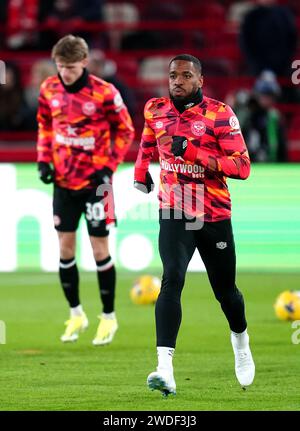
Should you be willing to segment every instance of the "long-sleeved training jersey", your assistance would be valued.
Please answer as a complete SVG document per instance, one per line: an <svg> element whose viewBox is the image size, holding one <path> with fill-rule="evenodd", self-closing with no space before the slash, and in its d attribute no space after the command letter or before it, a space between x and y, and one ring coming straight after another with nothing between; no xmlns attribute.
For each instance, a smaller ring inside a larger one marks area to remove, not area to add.
<svg viewBox="0 0 300 431"><path fill-rule="evenodd" d="M191 216L195 216L209 222L219 221L231 217L231 204L230 195L226 181L226 177L241 179L246 179L250 172L250 160L237 118L230 107L219 101L204 96L201 103L186 109L183 113L179 113L169 98L159 98L151 99L146 103L144 113L145 123L135 168L135 180L145 183L145 177L156 146L158 150L161 168L159 192L160 208L176 208ZM173 135L186 137L193 151L189 151L189 146L183 157L175 157L171 151L172 139ZM188 159L193 153L193 160Z"/></svg>
<svg viewBox="0 0 300 431"><path fill-rule="evenodd" d="M42 84L39 99L39 105L37 117L39 126L37 147L38 155L38 161L52 162L55 170L55 183L60 187L77 190L91 186L90 176L97 170L107 165L114 172L118 165L123 159L133 140L134 130L130 116L117 89L111 84L89 73L87 84L77 92L73 93L66 91L58 76L49 77ZM110 145L113 140L114 145Z"/></svg>

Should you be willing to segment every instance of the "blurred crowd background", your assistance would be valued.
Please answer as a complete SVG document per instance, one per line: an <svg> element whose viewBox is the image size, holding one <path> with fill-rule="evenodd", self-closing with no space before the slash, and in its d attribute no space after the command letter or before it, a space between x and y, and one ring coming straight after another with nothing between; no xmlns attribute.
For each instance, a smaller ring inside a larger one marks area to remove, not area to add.
<svg viewBox="0 0 300 431"><path fill-rule="evenodd" d="M149 98L168 94L168 65L171 58L180 53L189 53L198 57L202 61L204 78L204 95L230 103L239 118L249 151L253 162L300 162L300 85L292 81L293 61L300 59L299 29L300 25L300 0L212 0L208 1L164 0L135 0L123 2L111 0L0 0L0 58L6 64L6 85L0 85L0 161L35 161L36 123L37 99L41 82L57 71L50 59L50 50L60 37L70 33L84 37L89 44L91 51L89 71L113 83L120 91L132 115L136 130L136 139L127 156L127 161L135 159L143 124L143 106Z"/></svg>

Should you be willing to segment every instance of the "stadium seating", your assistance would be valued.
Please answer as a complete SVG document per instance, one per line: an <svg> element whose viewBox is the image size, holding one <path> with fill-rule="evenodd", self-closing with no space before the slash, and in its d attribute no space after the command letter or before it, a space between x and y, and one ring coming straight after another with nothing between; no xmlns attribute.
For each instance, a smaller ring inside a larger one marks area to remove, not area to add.
<svg viewBox="0 0 300 431"><path fill-rule="evenodd" d="M167 92L167 69L170 58L180 52L188 52L199 57L202 61L205 75L206 94L223 100L229 92L233 92L241 88L251 88L255 79L249 76L238 45L238 28L227 21L226 14L233 0L206 2L188 2L181 0L175 0L171 2L151 1L153 11L149 15L149 2L142 2L135 0L124 2L109 0L103 6L103 22L77 23L74 31L90 34L92 43L97 48L101 42L100 35L107 34L108 45L105 49L108 58L116 61L118 68L118 77L135 92L136 100L136 114L134 118L137 131L135 143L127 158L135 159L139 138L143 124L143 106L148 98L162 95ZM17 133L0 131L0 161L15 160L35 160L34 144L36 137L36 132ZM49 52L39 51L38 48L14 52L4 49L0 50L0 58L5 61L12 61L20 67L23 86L28 86L31 66L37 58L49 58ZM299 114L294 105L285 105L283 110L288 126L289 149L289 161L300 161L300 143ZM127 35L137 42L145 41L143 49L137 48L123 49L123 42ZM163 40L161 46L151 45L151 36L156 34L165 39L166 47ZM300 12L299 1L289 2L295 11ZM154 16L155 6L162 15ZM41 33L46 29L41 25L39 29ZM5 36L5 26L0 31ZM174 44L166 43L174 39ZM169 20L165 18L169 12ZM159 7L163 2L164 8Z"/></svg>

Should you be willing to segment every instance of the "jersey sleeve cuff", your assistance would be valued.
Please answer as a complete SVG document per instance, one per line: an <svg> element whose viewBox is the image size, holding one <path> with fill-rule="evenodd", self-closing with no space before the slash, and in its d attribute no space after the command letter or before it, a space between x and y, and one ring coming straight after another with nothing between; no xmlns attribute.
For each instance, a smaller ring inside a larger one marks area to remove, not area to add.
<svg viewBox="0 0 300 431"><path fill-rule="evenodd" d="M146 174L147 170L139 168L135 168L134 175L134 180L140 182L145 183L146 181Z"/></svg>
<svg viewBox="0 0 300 431"><path fill-rule="evenodd" d="M37 159L38 164L39 162L52 163L52 158L51 156L41 155L38 154Z"/></svg>

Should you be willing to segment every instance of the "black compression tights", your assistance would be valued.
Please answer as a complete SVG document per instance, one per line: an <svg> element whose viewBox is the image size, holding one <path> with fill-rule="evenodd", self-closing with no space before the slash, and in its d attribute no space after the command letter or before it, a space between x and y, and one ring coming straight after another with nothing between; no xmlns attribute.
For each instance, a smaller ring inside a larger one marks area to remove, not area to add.
<svg viewBox="0 0 300 431"><path fill-rule="evenodd" d="M181 294L184 284L187 267L196 247L197 248L205 265L210 283L216 298L219 302L231 329L235 332L243 332L247 326L243 296L236 286L235 281L236 260L234 242L230 220L224 220L219 222L207 223L199 230L186 230L186 221L172 219L168 220L160 219L159 249L163 267L163 274L161 292L157 301L155 310L156 324L157 346L174 347L181 322Z"/></svg>

